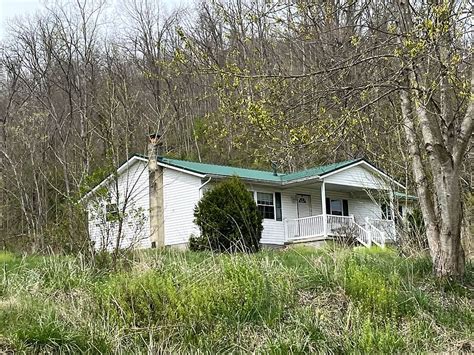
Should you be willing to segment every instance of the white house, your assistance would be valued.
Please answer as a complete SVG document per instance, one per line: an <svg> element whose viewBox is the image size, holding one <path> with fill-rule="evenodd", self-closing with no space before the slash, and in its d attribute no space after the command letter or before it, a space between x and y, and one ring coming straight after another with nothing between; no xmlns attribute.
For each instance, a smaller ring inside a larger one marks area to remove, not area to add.
<svg viewBox="0 0 474 355"><path fill-rule="evenodd" d="M186 246L190 236L199 234L199 228L194 224L193 210L205 191L218 181L235 175L239 176L253 193L257 204L264 217L261 244L281 246L290 243L322 240L350 230L363 245L374 243L382 245L388 240L396 238L395 216L406 214L407 201L415 198L395 191L405 191L404 187L375 166L363 159L350 160L287 174L158 157L156 161L161 173L158 187L162 192L161 229L163 234L161 243L156 244L150 225L150 188L149 161L146 157L135 155L117 169L117 173L104 180L83 198L87 205L90 237L96 248L112 249L116 244L118 234L120 248L133 247L148 248L156 245L177 246ZM118 215L122 216L120 224Z"/></svg>

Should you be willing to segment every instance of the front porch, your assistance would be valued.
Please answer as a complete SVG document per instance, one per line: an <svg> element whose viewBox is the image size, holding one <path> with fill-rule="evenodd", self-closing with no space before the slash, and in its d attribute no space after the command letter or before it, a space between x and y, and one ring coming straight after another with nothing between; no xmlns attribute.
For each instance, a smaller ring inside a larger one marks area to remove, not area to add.
<svg viewBox="0 0 474 355"><path fill-rule="evenodd" d="M383 247L387 243L396 241L396 235L395 224L393 220L389 220L377 219L366 217L365 223L361 225L356 222L354 216L339 216L323 214L319 215L294 219L284 221L285 225L285 244L290 243L330 239L334 237L345 235L351 235L363 245L369 247L373 244Z"/></svg>
<svg viewBox="0 0 474 355"><path fill-rule="evenodd" d="M394 209L393 195L387 190L373 189L356 184L352 186L323 182L304 186L307 192L299 191L292 199L297 213L292 216L287 214L288 218L284 219L285 235L285 244L291 243L329 239L339 236L350 235L363 245L368 246L375 244L381 246L396 240L396 230L393 216L395 216Z"/></svg>

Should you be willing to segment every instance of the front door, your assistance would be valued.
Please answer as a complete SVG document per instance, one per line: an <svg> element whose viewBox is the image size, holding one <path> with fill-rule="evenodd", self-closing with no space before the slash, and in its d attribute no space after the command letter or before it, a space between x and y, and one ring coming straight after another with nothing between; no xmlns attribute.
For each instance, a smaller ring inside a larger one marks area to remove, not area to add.
<svg viewBox="0 0 474 355"><path fill-rule="evenodd" d="M297 195L297 210L298 218L302 218L311 216L312 215L311 202L311 196L309 195Z"/></svg>
<svg viewBox="0 0 474 355"><path fill-rule="evenodd" d="M311 207L311 197L308 195L296 195L297 199L297 210L298 218L303 218L311 216L312 212ZM311 221L304 219L306 220L298 220L298 235L301 237L307 237L312 234Z"/></svg>

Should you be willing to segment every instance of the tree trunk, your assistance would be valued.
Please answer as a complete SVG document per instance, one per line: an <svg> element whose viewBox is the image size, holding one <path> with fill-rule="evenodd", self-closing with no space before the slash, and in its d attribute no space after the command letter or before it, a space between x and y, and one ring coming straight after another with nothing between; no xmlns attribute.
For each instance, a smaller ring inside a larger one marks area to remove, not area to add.
<svg viewBox="0 0 474 355"><path fill-rule="evenodd" d="M404 69L402 80L403 88L400 92L401 106L409 152L412 162L413 172L432 260L434 273L439 277L462 277L465 271L464 254L461 242L461 229L463 217L462 195L460 171L473 129L473 101L468 101L466 113L460 121L459 127L455 128L449 93L452 89L447 78L446 67L449 63L448 48L450 40L450 31L437 39L436 53L441 53L436 64L439 69L439 109L433 106L432 82L436 77L427 64L409 52L401 56L401 64ZM399 40L400 48L407 50L402 39L405 35L409 38L418 34L413 23L415 16L406 0L396 0L394 3L398 8ZM474 70L471 74L471 96L474 85Z"/></svg>
<svg viewBox="0 0 474 355"><path fill-rule="evenodd" d="M420 109L419 103L415 105L408 90L402 90L401 95L401 105L407 141L412 164L416 187L422 213L435 274L440 277L461 277L464 273L464 253L461 242L461 229L463 213L461 188L460 183L459 168L454 166L453 158L447 155L446 159L440 159L440 155L434 153L427 148L428 154L431 164L424 162L420 149L420 144L416 134L417 128L415 123L419 121ZM425 146L429 145L424 133L424 140ZM421 126L421 131L429 128Z"/></svg>
<svg viewBox="0 0 474 355"><path fill-rule="evenodd" d="M436 187L436 195L439 206L439 247L438 252L433 258L433 265L436 275L440 277L458 277L464 275L464 252L461 242L461 230L463 215L462 196L459 175L456 170L444 167L440 176L437 180L442 180L442 184Z"/></svg>

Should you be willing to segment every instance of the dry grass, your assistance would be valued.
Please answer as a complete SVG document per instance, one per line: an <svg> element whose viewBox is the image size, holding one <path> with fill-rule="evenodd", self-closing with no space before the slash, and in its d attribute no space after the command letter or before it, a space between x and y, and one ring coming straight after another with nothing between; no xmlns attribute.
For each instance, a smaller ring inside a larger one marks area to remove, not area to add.
<svg viewBox="0 0 474 355"><path fill-rule="evenodd" d="M301 248L278 251L268 250L252 255L230 255L155 250L133 254L123 258L118 271L110 271L107 258L102 256L94 262L78 257L34 257L20 258L10 254L0 256L3 273L0 283L0 351L53 351L102 353L115 352L201 352L208 353L231 352L285 353L302 352L414 352L473 351L473 271L470 265L464 284L441 284L431 277L429 260L422 256L402 258L395 251L375 249L340 249L329 246L323 249Z"/></svg>

